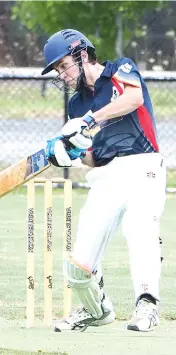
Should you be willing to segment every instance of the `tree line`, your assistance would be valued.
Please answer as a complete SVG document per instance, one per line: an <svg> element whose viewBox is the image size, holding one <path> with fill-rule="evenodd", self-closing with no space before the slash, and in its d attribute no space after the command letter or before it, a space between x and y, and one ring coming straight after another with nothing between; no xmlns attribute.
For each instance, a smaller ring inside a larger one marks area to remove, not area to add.
<svg viewBox="0 0 176 355"><path fill-rule="evenodd" d="M174 53L176 46L176 27L175 22L176 10L176 6L175 2L158 1L56 1L49 1L12 1L0 2L0 17L4 16L2 31L4 31L3 38L5 44L4 48L7 61L14 62L15 65L24 66L40 66L44 64L43 59L43 46L47 38L53 33L65 28L75 28L87 35L96 47L98 58L100 62L108 59L113 60L117 57L123 55L131 57L135 62L144 64L147 69L152 69L153 66L160 66L166 70L173 70L176 63ZM1 62L3 60L1 52Z"/></svg>

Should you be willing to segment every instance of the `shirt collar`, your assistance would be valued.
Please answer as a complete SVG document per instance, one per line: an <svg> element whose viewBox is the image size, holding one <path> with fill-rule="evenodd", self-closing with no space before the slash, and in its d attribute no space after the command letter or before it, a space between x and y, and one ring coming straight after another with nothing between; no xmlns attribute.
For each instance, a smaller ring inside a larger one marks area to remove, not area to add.
<svg viewBox="0 0 176 355"><path fill-rule="evenodd" d="M101 64L105 67L99 78L104 77L111 77L112 75L112 63L108 60L104 62ZM91 89L84 87L84 88L81 92L82 96L86 96L93 97L94 95L93 91Z"/></svg>
<svg viewBox="0 0 176 355"><path fill-rule="evenodd" d="M101 75L100 74L100 78L102 76L107 77L111 77L112 73L112 63L108 60L104 62L103 61L102 65L105 66L105 67Z"/></svg>

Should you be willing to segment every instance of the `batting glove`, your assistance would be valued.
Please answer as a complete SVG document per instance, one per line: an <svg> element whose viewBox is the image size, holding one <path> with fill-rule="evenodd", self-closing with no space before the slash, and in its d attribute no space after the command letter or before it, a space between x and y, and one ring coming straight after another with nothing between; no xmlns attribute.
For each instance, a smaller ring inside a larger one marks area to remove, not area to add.
<svg viewBox="0 0 176 355"><path fill-rule="evenodd" d="M58 136L58 137L51 139L47 141L46 152L46 156L51 163L56 166L65 167L71 167L72 165L72 160L74 160L78 158L82 159L84 158L86 154L86 150L75 147L67 140L63 137L62 136Z"/></svg>
<svg viewBox="0 0 176 355"><path fill-rule="evenodd" d="M73 145L81 149L87 149L91 147L92 145L92 139L85 136L83 132L85 128L91 129L96 123L93 117L89 114L79 118L75 118L70 120L66 123L62 129L62 135L68 139Z"/></svg>

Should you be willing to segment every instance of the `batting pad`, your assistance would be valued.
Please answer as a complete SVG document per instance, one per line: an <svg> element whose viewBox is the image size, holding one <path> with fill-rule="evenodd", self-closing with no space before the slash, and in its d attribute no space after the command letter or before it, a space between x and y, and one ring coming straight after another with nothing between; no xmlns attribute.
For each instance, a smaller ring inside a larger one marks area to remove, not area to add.
<svg viewBox="0 0 176 355"><path fill-rule="evenodd" d="M101 305L101 292L99 287L98 280L96 280L96 277L92 275L87 271L76 265L72 259L70 257L70 259L64 261L64 275L66 278L70 287L73 288L79 299L83 305L86 310L96 319L100 318L103 314L102 308Z"/></svg>

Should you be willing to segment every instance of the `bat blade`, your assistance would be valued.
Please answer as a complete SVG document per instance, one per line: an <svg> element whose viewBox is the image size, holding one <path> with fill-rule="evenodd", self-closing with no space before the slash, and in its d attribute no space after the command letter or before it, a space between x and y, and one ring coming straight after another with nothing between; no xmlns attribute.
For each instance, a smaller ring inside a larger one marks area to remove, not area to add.
<svg viewBox="0 0 176 355"><path fill-rule="evenodd" d="M39 174L46 169L50 167L51 164L49 162L46 157L44 148L42 149L37 152L27 157L12 165L6 169L0 172L0 197L1 197L7 194L18 187L22 185L26 182L31 179L35 176Z"/></svg>

